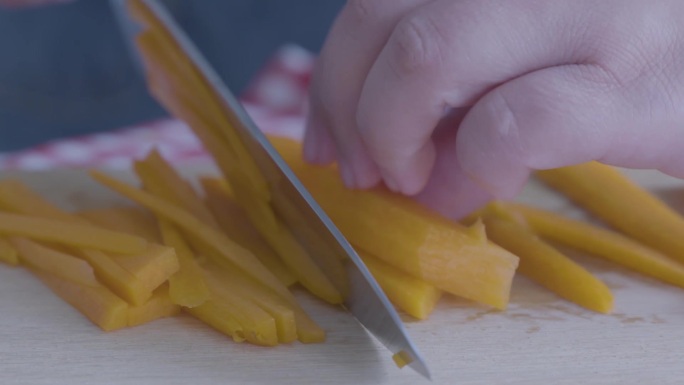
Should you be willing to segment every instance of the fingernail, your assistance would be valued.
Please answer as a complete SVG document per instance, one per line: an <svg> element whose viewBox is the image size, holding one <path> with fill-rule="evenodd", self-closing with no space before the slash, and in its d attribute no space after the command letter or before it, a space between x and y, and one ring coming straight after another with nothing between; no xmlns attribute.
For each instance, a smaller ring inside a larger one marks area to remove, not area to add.
<svg viewBox="0 0 684 385"><path fill-rule="evenodd" d="M341 162L339 166L341 176L346 187L351 189L355 188L355 179L353 171L349 164L345 162Z"/></svg>

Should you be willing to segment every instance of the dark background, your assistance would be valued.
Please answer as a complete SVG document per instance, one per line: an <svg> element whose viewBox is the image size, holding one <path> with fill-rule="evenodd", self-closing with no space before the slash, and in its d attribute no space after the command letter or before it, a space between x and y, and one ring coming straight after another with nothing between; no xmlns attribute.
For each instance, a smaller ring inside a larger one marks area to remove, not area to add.
<svg viewBox="0 0 684 385"><path fill-rule="evenodd" d="M131 62L130 56L106 0L79 0L74 3L27 10L0 10L0 138L0 151L16 150L58 138L108 130L163 116L165 112L148 95L142 80ZM343 4L344 0L163 0L166 5L219 73L233 92L239 93L280 45L296 43L314 52L318 51L335 16Z"/></svg>

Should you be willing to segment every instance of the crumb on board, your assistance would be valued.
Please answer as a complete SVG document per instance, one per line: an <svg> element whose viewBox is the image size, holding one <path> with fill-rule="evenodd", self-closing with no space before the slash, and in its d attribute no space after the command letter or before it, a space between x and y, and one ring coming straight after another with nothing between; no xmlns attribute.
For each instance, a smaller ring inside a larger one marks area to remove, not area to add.
<svg viewBox="0 0 684 385"><path fill-rule="evenodd" d="M412 361L413 363L413 358L410 354L403 350L402 350L395 354L394 354L392 358L395 363L399 368L403 368L404 366L409 365Z"/></svg>

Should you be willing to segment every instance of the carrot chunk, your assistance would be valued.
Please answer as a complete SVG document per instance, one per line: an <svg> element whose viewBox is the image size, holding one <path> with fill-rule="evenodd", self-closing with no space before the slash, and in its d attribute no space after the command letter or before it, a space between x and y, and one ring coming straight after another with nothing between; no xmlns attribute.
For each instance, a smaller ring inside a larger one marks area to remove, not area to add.
<svg viewBox="0 0 684 385"><path fill-rule="evenodd" d="M298 177L340 230L352 244L389 264L452 294L501 309L505 308L508 302L513 277L518 264L518 258L514 255L461 225L443 218L421 206L409 198L390 193L381 189L362 191L350 190L345 188L334 168L310 166L301 159L301 144L285 138L272 138L273 143Z"/></svg>

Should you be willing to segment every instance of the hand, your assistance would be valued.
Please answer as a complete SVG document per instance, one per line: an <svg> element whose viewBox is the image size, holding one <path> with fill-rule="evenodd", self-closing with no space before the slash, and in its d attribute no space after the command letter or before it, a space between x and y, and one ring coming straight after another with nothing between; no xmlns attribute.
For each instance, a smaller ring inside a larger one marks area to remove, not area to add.
<svg viewBox="0 0 684 385"><path fill-rule="evenodd" d="M338 161L343 179L349 187L366 188L383 181L389 188L410 195L450 217L460 218L492 198L513 198L522 187L532 170L553 168L595 160L618 166L655 169L684 178L684 1L678 0L507 0L349 0L333 27L323 49L312 80L310 110L305 139L305 157L316 164Z"/></svg>

